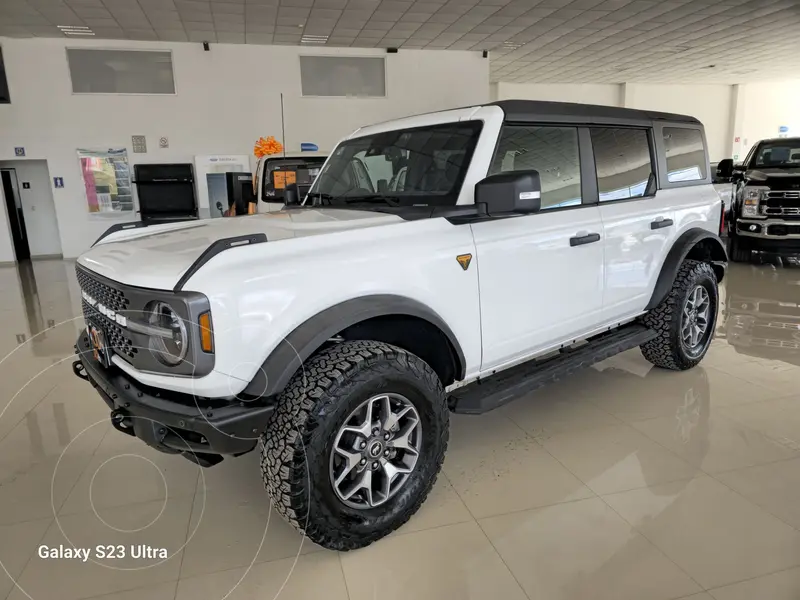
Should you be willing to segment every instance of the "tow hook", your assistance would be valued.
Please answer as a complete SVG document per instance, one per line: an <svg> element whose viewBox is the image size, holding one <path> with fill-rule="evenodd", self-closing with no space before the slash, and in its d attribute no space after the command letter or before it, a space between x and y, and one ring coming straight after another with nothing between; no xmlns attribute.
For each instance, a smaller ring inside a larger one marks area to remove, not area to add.
<svg viewBox="0 0 800 600"><path fill-rule="evenodd" d="M119 408L111 412L111 422L115 429L130 436L135 436L135 433L133 429L133 422L132 418Z"/></svg>
<svg viewBox="0 0 800 600"><path fill-rule="evenodd" d="M86 370L81 360L76 360L72 365L73 372L76 376L85 381L89 380Z"/></svg>

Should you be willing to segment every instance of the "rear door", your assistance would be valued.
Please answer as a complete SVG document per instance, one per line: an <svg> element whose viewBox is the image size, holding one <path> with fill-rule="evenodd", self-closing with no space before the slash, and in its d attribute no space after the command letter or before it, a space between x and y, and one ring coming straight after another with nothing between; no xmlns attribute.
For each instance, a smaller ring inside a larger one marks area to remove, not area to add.
<svg viewBox="0 0 800 600"><path fill-rule="evenodd" d="M603 225L605 272L603 310L606 321L622 320L641 312L648 302L665 257L675 237L676 228L674 211L667 194L658 191L653 133L650 127L603 126L590 128L590 135L597 178L598 204Z"/></svg>
<svg viewBox="0 0 800 600"><path fill-rule="evenodd" d="M603 265L602 222L597 204L584 202L587 197L592 197L593 175L586 177L584 157L588 131L571 126L505 125L502 131L489 174L518 170L539 170L542 186L542 209L535 214L476 222L471 225L476 247L479 271L483 355L482 370L503 366L580 335L596 327L601 317L604 280Z"/></svg>

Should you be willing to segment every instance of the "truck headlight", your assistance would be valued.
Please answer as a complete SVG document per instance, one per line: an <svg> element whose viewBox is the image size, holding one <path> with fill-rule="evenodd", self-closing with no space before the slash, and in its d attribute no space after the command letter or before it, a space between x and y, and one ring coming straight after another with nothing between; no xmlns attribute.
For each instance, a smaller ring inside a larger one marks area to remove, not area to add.
<svg viewBox="0 0 800 600"><path fill-rule="evenodd" d="M183 319L179 315L168 303L160 301L152 301L145 308L145 315L147 322L151 327L148 345L151 352L158 361L167 366L177 366L185 359L188 348L188 342L187 329Z"/></svg>
<svg viewBox="0 0 800 600"><path fill-rule="evenodd" d="M765 194L765 193L770 188L754 186L752 187L745 187L743 191L743 203L742 216L749 217L754 217L763 216L759 214L759 205Z"/></svg>

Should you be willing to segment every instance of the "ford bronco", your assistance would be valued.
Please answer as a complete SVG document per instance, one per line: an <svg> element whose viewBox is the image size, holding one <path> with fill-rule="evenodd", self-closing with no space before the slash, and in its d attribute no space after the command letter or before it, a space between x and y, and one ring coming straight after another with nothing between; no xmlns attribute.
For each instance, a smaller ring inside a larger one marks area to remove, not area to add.
<svg viewBox="0 0 800 600"><path fill-rule="evenodd" d="M77 262L86 328L76 342L75 374L89 381L109 407L114 427L163 452L179 454L203 466L259 449L265 486L278 512L314 542L338 551L363 547L397 529L418 510L433 486L446 453L450 412L477 414L497 408L585 365L638 346L646 359L664 369L685 370L699 363L708 350L717 319L718 283L725 274L726 252L720 240L721 202L712 185L703 126L692 117L610 107L526 101L506 101L406 118L359 129L337 145L304 198L288 184L283 210L248 217L151 226L138 223L112 227Z"/></svg>

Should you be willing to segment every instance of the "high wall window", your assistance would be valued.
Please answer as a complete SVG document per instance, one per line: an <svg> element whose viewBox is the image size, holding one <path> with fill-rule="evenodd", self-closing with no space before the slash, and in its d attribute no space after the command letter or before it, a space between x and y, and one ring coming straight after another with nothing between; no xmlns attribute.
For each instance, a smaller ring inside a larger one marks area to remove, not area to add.
<svg viewBox="0 0 800 600"><path fill-rule="evenodd" d="M143 51L73 48L67 48L67 55L73 91L77 94L175 94L175 87L171 51Z"/></svg>
<svg viewBox="0 0 800 600"><path fill-rule="evenodd" d="M363 97L384 97L386 93L386 78L384 57L329 56L300 56L302 96Z"/></svg>
<svg viewBox="0 0 800 600"><path fill-rule="evenodd" d="M663 135L667 167L667 178L669 182L675 182L701 180L706 179L708 161L706 155L700 129L663 127Z"/></svg>
<svg viewBox="0 0 800 600"><path fill-rule="evenodd" d="M612 128L591 128L591 135L597 173L598 189L600 202L641 197L648 193L647 186L653 172L650 147L646 130L640 129Z"/></svg>
<svg viewBox="0 0 800 600"><path fill-rule="evenodd" d="M541 210L581 204L581 185L577 127L531 126L505 126L502 131L495 156L489 174L525 170L535 170L539 172L542 190L541 197Z"/></svg>

